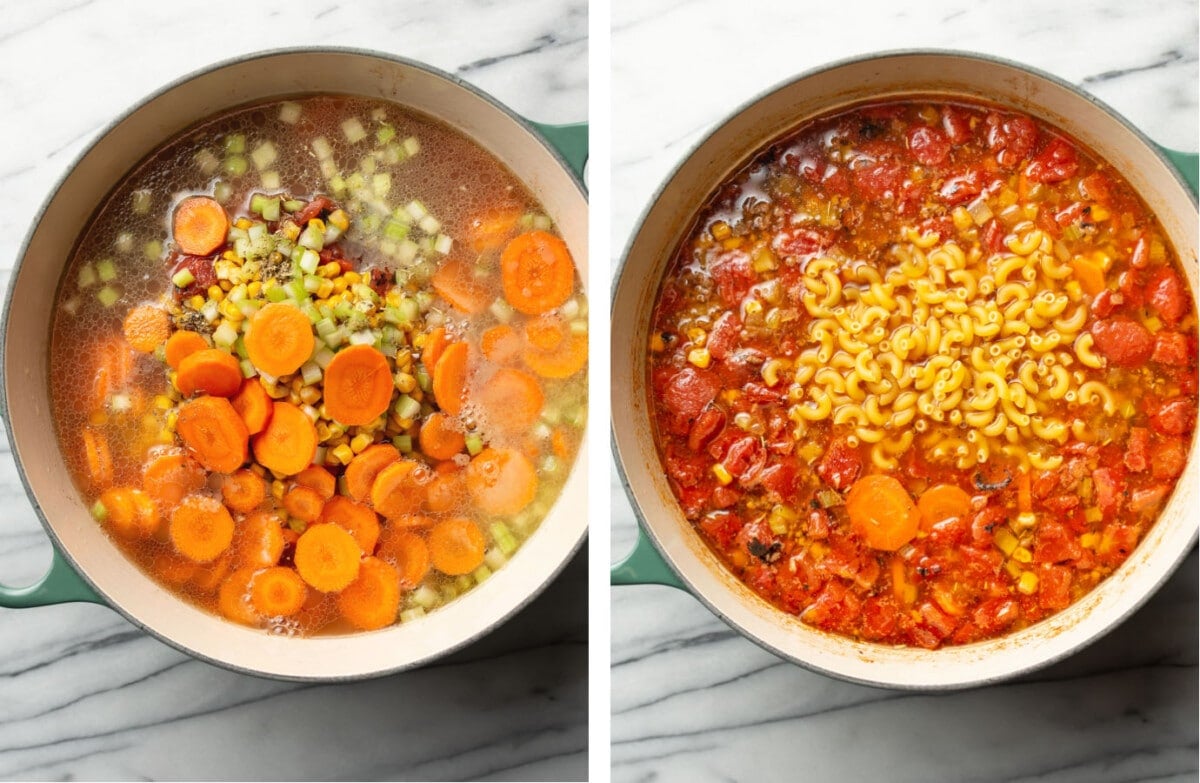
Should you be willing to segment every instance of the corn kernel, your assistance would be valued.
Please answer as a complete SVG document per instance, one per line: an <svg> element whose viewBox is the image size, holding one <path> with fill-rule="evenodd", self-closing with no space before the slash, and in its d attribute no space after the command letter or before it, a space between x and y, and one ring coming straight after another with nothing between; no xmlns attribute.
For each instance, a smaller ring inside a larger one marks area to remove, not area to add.
<svg viewBox="0 0 1200 783"><path fill-rule="evenodd" d="M1038 577L1033 571L1026 571L1020 577L1018 581L1017 588L1020 592L1026 595L1031 595L1037 592L1038 586Z"/></svg>
<svg viewBox="0 0 1200 783"><path fill-rule="evenodd" d="M732 482L733 478L725 466L721 463L715 463L712 468L713 473L722 485L727 485Z"/></svg>
<svg viewBox="0 0 1200 783"><path fill-rule="evenodd" d="M320 276L328 278L335 278L341 273L341 266L336 262L330 262L319 267L318 273Z"/></svg>
<svg viewBox="0 0 1200 783"><path fill-rule="evenodd" d="M334 293L339 294L344 293L348 286L348 284L344 276L334 279Z"/></svg>
<svg viewBox="0 0 1200 783"><path fill-rule="evenodd" d="M687 330L687 334L689 341L698 347L702 347L705 345L707 338L707 334L704 329L697 327L692 327Z"/></svg>
<svg viewBox="0 0 1200 783"><path fill-rule="evenodd" d="M230 261L235 261L239 260L239 258L234 250L230 249L225 251L222 255L222 259Z"/></svg>
<svg viewBox="0 0 1200 783"><path fill-rule="evenodd" d="M1092 204L1089 216L1090 222L1102 222L1106 220L1110 217L1109 211L1104 207L1098 204Z"/></svg>
<svg viewBox="0 0 1200 783"><path fill-rule="evenodd" d="M1018 579L1023 572L1019 564L1013 560L1009 560L1005 562L1004 568L1007 574L1014 579Z"/></svg>
<svg viewBox="0 0 1200 783"><path fill-rule="evenodd" d="M218 309L219 313L229 320L235 322L240 322L244 320L245 316L239 308L231 301L227 299L220 303Z"/></svg>
<svg viewBox="0 0 1200 783"><path fill-rule="evenodd" d="M228 293L232 289L234 284L231 280L223 279L219 281L218 285L223 293Z"/></svg>
<svg viewBox="0 0 1200 783"><path fill-rule="evenodd" d="M1085 520L1090 523L1099 522L1103 517L1103 512L1097 507L1090 507L1085 509L1084 514Z"/></svg>
<svg viewBox="0 0 1200 783"><path fill-rule="evenodd" d="M1015 535L1006 527L1001 526L997 528L994 537L995 545L1007 556L1011 556L1018 547L1019 542Z"/></svg>
<svg viewBox="0 0 1200 783"><path fill-rule="evenodd" d="M224 291L217 285L212 285L207 290L208 299L218 302L222 301L224 298Z"/></svg>
<svg viewBox="0 0 1200 783"><path fill-rule="evenodd" d="M744 304L744 309L746 316L758 315L762 313L763 308L761 303L756 299L752 299Z"/></svg>
<svg viewBox="0 0 1200 783"><path fill-rule="evenodd" d="M399 307L403 299L403 298L399 290L393 288L388 290L385 296L385 305L391 307Z"/></svg>
<svg viewBox="0 0 1200 783"><path fill-rule="evenodd" d="M973 226L974 222L969 212L964 207L960 206L955 208L952 214L952 220L956 228L960 231L965 231Z"/></svg>
<svg viewBox="0 0 1200 783"><path fill-rule="evenodd" d="M350 443L350 447L355 454L360 453L374 442L372 436L366 433L362 433L355 436Z"/></svg>
<svg viewBox="0 0 1200 783"><path fill-rule="evenodd" d="M194 310L200 310L205 305L205 300L203 296L197 294L191 297L188 301L189 306Z"/></svg>
<svg viewBox="0 0 1200 783"><path fill-rule="evenodd" d="M1080 544L1082 548L1094 550L1100 542L1100 533L1089 532L1084 534L1080 538Z"/></svg>
<svg viewBox="0 0 1200 783"><path fill-rule="evenodd" d="M156 438L157 441L162 444L173 444L175 440L175 436L173 432L167 429L162 429L157 433Z"/></svg>
<svg viewBox="0 0 1200 783"><path fill-rule="evenodd" d="M730 226L724 221L716 221L710 228L710 233L713 239L720 241L724 240L731 236L732 230Z"/></svg>
<svg viewBox="0 0 1200 783"><path fill-rule="evenodd" d="M1031 512L1021 512L1016 519L1016 525L1018 529L1028 529L1037 525L1037 515Z"/></svg>
<svg viewBox="0 0 1200 783"><path fill-rule="evenodd" d="M354 271L348 271L343 276L347 285L353 285L362 282L362 279L360 274Z"/></svg>
<svg viewBox="0 0 1200 783"><path fill-rule="evenodd" d="M154 402L155 407L161 410L168 410L174 407L174 403L170 397L165 395L155 395Z"/></svg>
<svg viewBox="0 0 1200 783"><path fill-rule="evenodd" d="M354 453L351 447L344 443L335 447L332 451L333 455L341 464L346 465L353 459Z"/></svg>
<svg viewBox="0 0 1200 783"><path fill-rule="evenodd" d="M245 230L249 229L253 223L248 218L240 217L235 220L235 226L240 229Z"/></svg>
<svg viewBox="0 0 1200 783"><path fill-rule="evenodd" d="M285 493L286 487L283 481L275 478L271 483L271 495L277 500L281 500Z"/></svg>
<svg viewBox="0 0 1200 783"><path fill-rule="evenodd" d="M302 402L307 405L312 405L319 401L322 395L320 389L315 385L303 387L299 393L299 397Z"/></svg>
<svg viewBox="0 0 1200 783"><path fill-rule="evenodd" d="M665 350L665 342L660 333L656 332L651 336L650 343L650 350L654 353L660 353Z"/></svg>
<svg viewBox="0 0 1200 783"><path fill-rule="evenodd" d="M1030 550L1023 546L1019 546L1013 550L1012 555L1013 559L1020 563L1027 563L1032 562L1032 554Z"/></svg>
<svg viewBox="0 0 1200 783"><path fill-rule="evenodd" d="M697 348L688 352L687 357L688 361L695 366L703 369L709 366L711 359L710 351L706 348Z"/></svg>
<svg viewBox="0 0 1200 783"><path fill-rule="evenodd" d="M330 213L329 218L329 223L335 226L341 231L346 231L349 227L349 216L344 210L339 208Z"/></svg>
<svg viewBox="0 0 1200 783"><path fill-rule="evenodd" d="M280 230L288 240L294 241L298 238L301 232L301 228L295 222L288 220L283 223Z"/></svg>
<svg viewBox="0 0 1200 783"><path fill-rule="evenodd" d="M417 385L416 379L412 374L405 372L399 372L395 374L395 384L397 389L404 394L408 394L412 392L416 389Z"/></svg>
<svg viewBox="0 0 1200 783"><path fill-rule="evenodd" d="M247 297L253 299L257 298L262 295L263 286L260 281L252 281L247 286Z"/></svg>

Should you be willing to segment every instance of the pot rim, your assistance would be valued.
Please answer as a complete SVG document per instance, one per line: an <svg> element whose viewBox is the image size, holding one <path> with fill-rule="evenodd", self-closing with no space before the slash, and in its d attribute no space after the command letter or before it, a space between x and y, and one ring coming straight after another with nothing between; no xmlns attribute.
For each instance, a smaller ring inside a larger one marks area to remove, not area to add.
<svg viewBox="0 0 1200 783"><path fill-rule="evenodd" d="M455 75L414 59L362 47L316 45L270 48L225 58L187 72L142 97L95 132L85 147L66 164L33 216L16 253L0 319L0 418L21 485L55 552L64 559L75 574L102 599L102 603L142 631L191 657L230 671L261 678L285 681L323 683L348 682L386 676L419 667L453 653L477 641L508 621L527 606L547 588L576 556L590 533L587 525L537 587L524 595L492 623L479 627L453 643L429 654L393 667L341 675L292 675L256 669L221 660L191 648L152 627L117 602L79 566L72 552L64 544L43 510L30 485L11 425L7 395L6 346L12 301L16 290L16 281L33 238L41 226L46 213L80 163L116 128L148 105L185 84L227 68L255 61L293 55L348 55L385 61L428 73L464 90L506 116L541 145L570 179L582 199L587 203L587 192L580 175L576 174L560 152L534 127L533 123L487 92ZM413 106L418 111L429 114L423 107ZM571 471L579 469L578 458Z"/></svg>
<svg viewBox="0 0 1200 783"><path fill-rule="evenodd" d="M1182 547L1161 577L1151 585L1125 610L1111 617L1094 633L1062 651L1001 673L936 684L885 682L835 671L799 657L793 652L771 643L719 608L689 577L675 562L660 539L656 524L649 522L627 475L615 426L610 420L610 448L619 479L641 531L660 558L681 581L684 589L730 628L762 649L801 667L836 679L872 687L899 691L938 692L961 690L1007 681L1054 664L1078 652L1106 635L1144 605L1174 573L1195 547L1199 531L1192 530L1188 546ZM626 273L631 253L650 214L668 189L701 148L724 127L772 95L808 78L841 68L868 62L911 57L943 57L1004 66L1034 76L1083 98L1121 125L1160 160L1195 207L1198 198L1179 171L1166 156L1162 148L1120 113L1095 96L1056 75L1004 57L960 50L937 48L900 48L841 58L812 67L775 83L744 101L716 122L676 163L647 200L625 244L610 285L610 323L615 323L617 291ZM783 129L773 136L760 139L758 148L788 131ZM1193 435L1193 445L1200 437L1199 428ZM1200 454L1191 453L1191 462L1200 459ZM922 94L921 89L913 89L912 94ZM805 120L800 118L791 130Z"/></svg>

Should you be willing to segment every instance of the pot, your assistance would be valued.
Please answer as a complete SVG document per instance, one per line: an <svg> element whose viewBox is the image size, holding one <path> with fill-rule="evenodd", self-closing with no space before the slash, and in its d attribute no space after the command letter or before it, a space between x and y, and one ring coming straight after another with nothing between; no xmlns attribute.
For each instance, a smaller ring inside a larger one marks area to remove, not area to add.
<svg viewBox="0 0 1200 783"><path fill-rule="evenodd" d="M381 99L410 106L456 128L488 150L525 183L559 227L578 264L582 279L587 280L587 201L581 178L587 147L587 126L541 126L524 120L487 95L452 76L400 57L348 49L273 50L225 62L172 83L118 119L75 161L42 208L20 251L2 322L3 413L18 470L27 493L56 550L50 570L38 583L21 589L0 588L0 606L25 607L72 601L90 601L110 605L139 627L193 656L242 672L294 680L339 680L370 677L413 667L457 649L493 629L537 595L570 559L586 535L586 518L575 510L586 505L586 444L555 506L510 562L483 585L419 621L369 633L298 638L276 637L226 621L186 603L158 586L124 557L90 516L78 492L69 482L48 406L48 337L56 292L78 236L105 196L135 164L172 137L205 118L245 104L303 94L338 93Z"/></svg>
<svg viewBox="0 0 1200 783"><path fill-rule="evenodd" d="M767 144L807 120L863 101L917 94L983 100L1024 112L1065 130L1121 171L1157 216L1183 263L1193 294L1197 289L1197 156L1159 149L1118 113L1057 78L1008 61L957 52L919 51L880 54L826 66L775 88L741 108L702 141L668 178L647 208L629 244L614 287L612 310L612 411L614 451L625 488L641 524L635 552L612 570L614 584L659 583L685 588L744 636L783 658L836 677L865 684L908 689L952 689L994 682L1050 664L1099 638L1133 612L1168 578L1196 541L1198 466L1193 441L1189 463L1160 519L1126 562L1097 588L1065 610L1026 629L994 640L932 651L877 645L821 632L766 603L730 574L687 522L673 496L654 446L647 394L646 354L652 305L663 273L697 212L717 186Z"/></svg>

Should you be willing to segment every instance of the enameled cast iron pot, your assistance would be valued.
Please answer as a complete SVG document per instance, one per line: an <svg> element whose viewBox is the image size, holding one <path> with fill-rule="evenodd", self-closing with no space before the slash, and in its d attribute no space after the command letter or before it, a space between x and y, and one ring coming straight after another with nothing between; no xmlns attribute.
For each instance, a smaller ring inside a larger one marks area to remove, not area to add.
<svg viewBox="0 0 1200 783"><path fill-rule="evenodd" d="M74 601L106 603L157 637L197 657L243 672L296 680L337 680L373 676L412 667L453 650L488 632L532 599L565 565L586 535L586 459L586 441L560 498L541 525L508 564L483 585L419 621L371 633L298 639L272 636L222 620L175 597L130 564L96 524L70 480L58 447L48 402L48 336L55 295L78 236L111 188L135 165L162 144L199 121L246 104L305 94L347 94L393 101L432 116L461 131L488 150L524 182L557 225L574 255L583 281L587 281L587 201L580 178L587 152L587 126L540 126L522 119L491 97L449 75L408 60L372 52L341 49L308 49L265 52L219 64L168 86L113 123L71 167L41 211L18 256L2 324L3 412L12 449L26 491L57 550L50 571L36 584L22 589L0 588L0 606L19 607Z"/></svg>
<svg viewBox="0 0 1200 783"><path fill-rule="evenodd" d="M743 107L703 140L667 179L645 213L629 244L612 293L611 371L614 449L625 487L642 525L634 553L612 570L614 584L660 583L687 589L736 630L768 650L804 666L851 681L898 688L948 689L992 682L1043 666L1074 652L1120 623L1162 584L1191 549L1197 533L1197 462L1194 439L1188 465L1160 519L1120 569L1078 603L1033 627L995 640L933 651L862 643L816 630L765 603L725 570L680 513L655 450L647 402L646 367L647 332L656 291L667 265L710 193L758 150L807 119L868 100L915 94L972 98L1011 107L1066 130L1122 172L1160 220L1183 265L1194 296L1197 286L1196 155L1163 151L1111 109L1059 79L1010 62L963 53L922 51L887 53L827 66L776 88Z"/></svg>

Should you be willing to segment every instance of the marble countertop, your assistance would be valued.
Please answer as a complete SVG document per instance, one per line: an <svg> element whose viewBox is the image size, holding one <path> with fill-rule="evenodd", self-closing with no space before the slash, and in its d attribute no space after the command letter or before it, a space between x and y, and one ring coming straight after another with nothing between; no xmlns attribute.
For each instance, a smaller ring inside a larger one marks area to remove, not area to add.
<svg viewBox="0 0 1200 783"><path fill-rule="evenodd" d="M282 683L238 675L194 660L142 633L104 606L72 605L21 611L0 610L0 779L583 779L587 773L588 704L587 557L585 548L544 594L495 634L427 668L370 682L321 686ZM211 62L256 50L301 45L335 45L380 49L420 60L467 79L527 117L545 122L578 122L587 115L587 4L581 0L536 0L513 7L484 0L447 0L436 3L294 1L286 3L112 2L65 0L29 3L0 1L0 103L5 119L0 125L0 277L4 282L33 215L65 168L104 125L151 90ZM45 568L51 549L21 489L10 455L0 455L0 578L7 584L31 583Z"/></svg>
<svg viewBox="0 0 1200 783"><path fill-rule="evenodd" d="M794 780L817 781L1180 781L1197 779L1197 559L1194 551L1167 585L1135 616L1089 648L1060 664L1010 683L966 692L931 695L891 692L836 681L782 661L739 636L686 593L663 587L614 587L612 595L612 764L614 781ZM1099 2L795 3L655 0L613 3L612 242L614 265L650 196L679 160L734 108L794 74L829 61L873 51L920 47L974 50L1026 62L1077 84L1117 109L1159 143L1185 150L1197 150L1197 6L1189 0L1138 3ZM630 550L636 533L634 515L614 474L611 483L613 559Z"/></svg>

